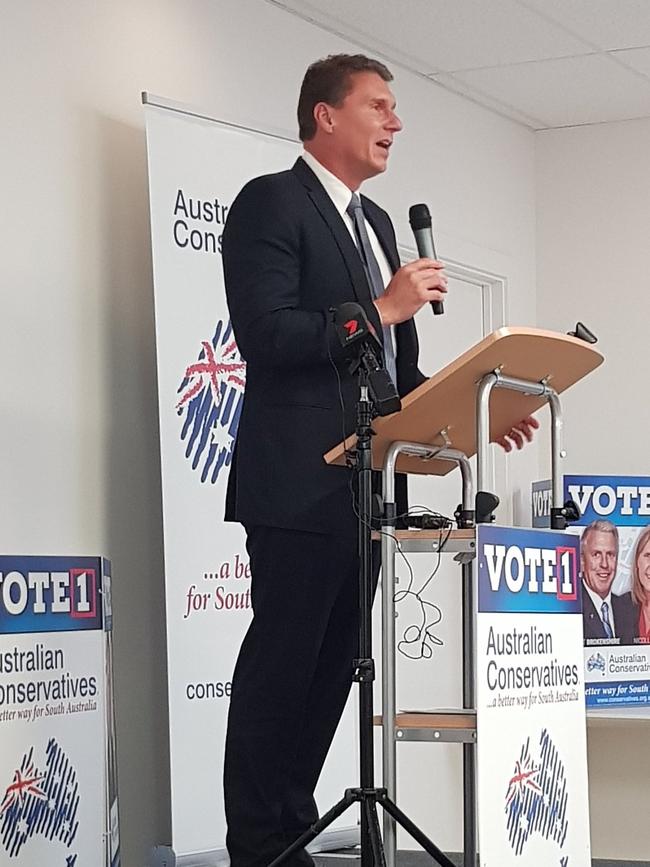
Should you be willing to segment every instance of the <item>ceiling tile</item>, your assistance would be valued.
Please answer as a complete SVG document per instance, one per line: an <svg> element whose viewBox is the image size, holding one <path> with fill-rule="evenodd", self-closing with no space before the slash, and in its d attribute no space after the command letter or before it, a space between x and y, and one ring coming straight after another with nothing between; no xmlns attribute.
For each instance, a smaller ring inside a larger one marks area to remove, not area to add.
<svg viewBox="0 0 650 867"><path fill-rule="evenodd" d="M336 30L418 70L427 73L468 69L585 53L591 50L587 44L513 0L411 0L406 4L388 0L281 0L275 4L292 10L322 25Z"/></svg>
<svg viewBox="0 0 650 867"><path fill-rule="evenodd" d="M462 81L455 75L447 73L441 73L430 76L431 80L448 90L465 97L501 115L516 121L535 130L548 128L549 124L546 120L523 113L512 106L504 102L478 90L477 88Z"/></svg>
<svg viewBox="0 0 650 867"><path fill-rule="evenodd" d="M522 5L530 9L535 9L572 31L576 35L598 47L607 50L619 48L650 46L650 2L646 0L518 0Z"/></svg>
<svg viewBox="0 0 650 867"><path fill-rule="evenodd" d="M622 50L611 52L612 56L618 61L631 68L641 73L650 77L650 47L641 48Z"/></svg>
<svg viewBox="0 0 650 867"><path fill-rule="evenodd" d="M463 72L453 76L468 85L530 116L543 118L552 126L559 126L619 120L650 115L650 83L604 55L593 56L527 63L515 66Z"/></svg>

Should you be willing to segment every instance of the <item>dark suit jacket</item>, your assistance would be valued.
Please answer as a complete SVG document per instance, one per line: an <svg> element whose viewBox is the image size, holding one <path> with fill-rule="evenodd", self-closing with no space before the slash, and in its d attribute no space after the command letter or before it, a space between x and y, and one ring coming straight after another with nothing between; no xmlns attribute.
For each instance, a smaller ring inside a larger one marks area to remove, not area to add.
<svg viewBox="0 0 650 867"><path fill-rule="evenodd" d="M245 186L231 206L223 235L223 261L228 305L238 346L247 364L247 385L227 492L226 519L248 524L325 532L355 532L356 526L349 487L351 475L349 469L328 467L321 456L354 429L357 380L349 373L331 322L330 308L351 300L361 304L380 335L382 331L360 257L349 231L324 188L301 158L291 170L256 178ZM417 367L418 345L414 322L408 321L396 327L398 389L403 396L425 379ZM394 272L399 266L395 235L388 214L362 195L363 211L376 233Z"/></svg>
<svg viewBox="0 0 650 867"><path fill-rule="evenodd" d="M635 621L634 605L631 598L630 592L618 596L613 593L611 597L613 613L615 638L619 638L621 644L633 644L633 637L637 634L638 616ZM584 639L606 639L606 635L602 621L583 583L582 588L583 620Z"/></svg>

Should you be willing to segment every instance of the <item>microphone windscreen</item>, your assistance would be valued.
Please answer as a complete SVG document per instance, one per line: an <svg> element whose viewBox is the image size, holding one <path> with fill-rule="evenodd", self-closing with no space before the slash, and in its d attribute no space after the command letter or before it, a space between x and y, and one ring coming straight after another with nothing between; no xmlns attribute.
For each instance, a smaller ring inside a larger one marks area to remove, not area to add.
<svg viewBox="0 0 650 867"><path fill-rule="evenodd" d="M424 203L419 203L411 206L409 210L409 221L412 229L417 230L432 227L432 221L428 206Z"/></svg>

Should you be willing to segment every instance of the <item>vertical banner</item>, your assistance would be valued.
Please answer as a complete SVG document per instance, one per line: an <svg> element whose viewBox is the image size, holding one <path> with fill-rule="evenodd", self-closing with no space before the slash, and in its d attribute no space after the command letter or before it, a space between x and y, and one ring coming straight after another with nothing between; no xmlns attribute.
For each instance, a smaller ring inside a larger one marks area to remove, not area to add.
<svg viewBox="0 0 650 867"><path fill-rule="evenodd" d="M590 853L581 615L579 584L579 539L563 533L503 528L484 525L478 527L477 721L478 807L481 867L507 867L526 863L527 867L591 867Z"/></svg>
<svg viewBox="0 0 650 867"><path fill-rule="evenodd" d="M235 343L226 305L221 258L221 236L230 204L246 182L256 176L290 168L300 151L295 142L205 119L170 107L145 106L149 172L157 351L163 504L171 770L172 847L176 855L224 850L225 826L222 786L223 755L232 673L239 646L250 621L250 571L242 527L223 522L226 483L244 394L246 369ZM349 777L341 770L355 767L354 732L349 726L337 736L318 791L324 807L338 799Z"/></svg>
<svg viewBox="0 0 650 867"><path fill-rule="evenodd" d="M108 648L104 626L102 590L109 563L94 557L20 557L0 556L0 842L0 864L21 867L119 867L116 776L109 769L109 757L114 747L113 711Z"/></svg>
<svg viewBox="0 0 650 867"><path fill-rule="evenodd" d="M588 476L565 475L564 480L565 497L575 501L581 511L581 520L572 527L582 535L582 584L587 707L617 706L622 707L650 706L650 477L592 475Z"/></svg>

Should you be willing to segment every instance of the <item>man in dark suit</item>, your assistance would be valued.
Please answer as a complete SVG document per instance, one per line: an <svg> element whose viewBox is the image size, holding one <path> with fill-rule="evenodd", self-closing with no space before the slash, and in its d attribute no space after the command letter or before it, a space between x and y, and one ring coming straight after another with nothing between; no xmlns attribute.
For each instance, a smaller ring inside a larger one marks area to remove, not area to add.
<svg viewBox="0 0 650 867"><path fill-rule="evenodd" d="M635 614L630 592L619 596L612 593L611 588L616 574L619 544L618 531L615 525L605 520L596 520L585 528L581 541L582 592L583 612L583 631L586 645L605 638L613 643L632 644L635 632Z"/></svg>
<svg viewBox="0 0 650 867"><path fill-rule="evenodd" d="M357 654L358 582L357 529L349 469L326 467L322 455L354 428L357 387L331 324L330 308L352 301L359 303L382 338L386 363L402 396L425 379L417 368L418 342L412 316L428 301L442 300L448 286L441 262L422 258L400 268L394 231L387 213L357 191L363 181L385 171L394 137L402 129L389 84L393 77L383 64L362 56L337 55L311 65L304 77L297 114L305 151L290 170L255 179L246 185L231 207L223 236L223 260L228 304L239 349L247 362L247 386L227 493L227 519L244 523L251 566L253 620L243 643L234 673L226 748L224 780L229 851L232 867L264 867L310 825L317 815L313 792L351 686L352 660ZM532 434L528 422L512 434L517 445ZM289 867L314 864L305 851L288 862Z"/></svg>

